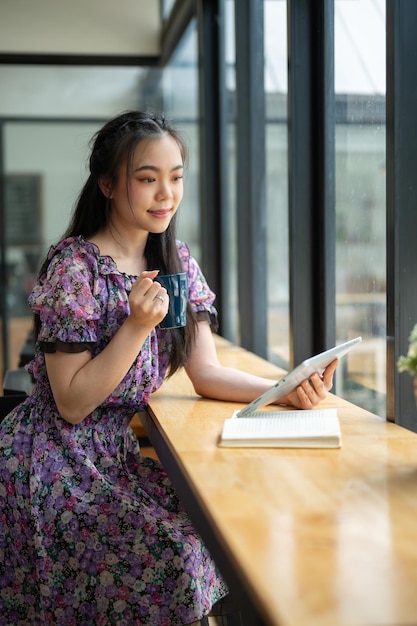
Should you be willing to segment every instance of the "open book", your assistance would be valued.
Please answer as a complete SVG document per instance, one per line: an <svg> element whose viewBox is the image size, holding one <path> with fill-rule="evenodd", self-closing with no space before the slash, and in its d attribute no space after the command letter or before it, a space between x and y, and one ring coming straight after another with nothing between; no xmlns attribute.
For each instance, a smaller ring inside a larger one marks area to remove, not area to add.
<svg viewBox="0 0 417 626"><path fill-rule="evenodd" d="M237 417L238 410L234 412L232 417L225 420L219 444L223 447L270 447L325 448L337 448L341 446L341 436L339 420L336 409L313 409L311 410L268 411L256 411L251 416L243 417Z"/></svg>

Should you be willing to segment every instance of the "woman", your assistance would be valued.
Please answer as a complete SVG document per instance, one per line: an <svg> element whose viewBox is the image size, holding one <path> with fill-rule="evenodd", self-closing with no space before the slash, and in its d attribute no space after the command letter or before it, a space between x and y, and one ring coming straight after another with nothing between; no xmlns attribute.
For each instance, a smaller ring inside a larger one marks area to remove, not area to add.
<svg viewBox="0 0 417 626"><path fill-rule="evenodd" d="M90 159L90 174L78 200L70 227L61 241L49 251L29 300L35 315L37 339L35 355L28 368L36 382L31 396L1 423L0 434L0 624L45 625L129 624L167 626L192 623L207 615L227 591L224 581L180 504L160 463L142 456L129 424L135 412L146 406L150 394L160 387L165 376L184 366L198 394L217 399L248 403L275 382L219 365L210 327L215 321L214 296L186 245L175 238L175 217L182 198L186 148L180 136L161 116L132 111L112 119L95 136ZM182 271L188 273L189 295L186 328L165 330L157 327L168 311L168 293L155 279L158 273L167 274ZM314 375L281 401L307 410L323 400L332 384L334 362L321 377Z"/></svg>

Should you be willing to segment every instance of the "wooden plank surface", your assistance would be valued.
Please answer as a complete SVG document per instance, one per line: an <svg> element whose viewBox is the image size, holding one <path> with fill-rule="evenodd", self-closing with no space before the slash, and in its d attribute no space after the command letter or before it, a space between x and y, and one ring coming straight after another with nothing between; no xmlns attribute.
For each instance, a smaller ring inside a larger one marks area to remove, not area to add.
<svg viewBox="0 0 417 626"><path fill-rule="evenodd" d="M166 460L175 484L186 484L186 496L204 518L207 544L218 562L232 568L243 591L248 594L265 623L275 626L409 626L417 624L417 435L331 395L321 407L337 407L342 429L342 448L334 450L278 449L224 449L217 446L223 422L240 405L197 397L184 371L165 382L161 390L152 396L146 425L160 458ZM280 377L283 372L271 364L218 338L219 359L226 365L248 370L263 376Z"/></svg>

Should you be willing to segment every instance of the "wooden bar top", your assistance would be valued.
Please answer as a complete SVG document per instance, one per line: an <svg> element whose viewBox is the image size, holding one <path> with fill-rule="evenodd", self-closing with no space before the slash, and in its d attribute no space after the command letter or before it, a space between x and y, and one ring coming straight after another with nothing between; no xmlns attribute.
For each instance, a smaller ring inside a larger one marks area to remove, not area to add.
<svg viewBox="0 0 417 626"><path fill-rule="evenodd" d="M159 391L152 396L145 421L149 434L162 461L168 460L168 474L180 474L206 519L208 547L217 546L213 557L233 568L244 592L248 594L264 623L275 626L408 626L417 624L417 435L330 394L321 407L337 407L342 429L342 447L338 449L299 449L219 448L218 441L224 420L242 405L203 399L196 395L184 371L167 380ZM243 349L217 338L219 358L223 364L277 379L283 375L282 370Z"/></svg>

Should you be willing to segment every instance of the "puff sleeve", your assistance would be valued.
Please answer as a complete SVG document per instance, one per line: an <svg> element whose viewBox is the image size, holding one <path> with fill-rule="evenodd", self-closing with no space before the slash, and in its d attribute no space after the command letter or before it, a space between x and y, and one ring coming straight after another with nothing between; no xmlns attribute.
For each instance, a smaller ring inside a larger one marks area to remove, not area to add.
<svg viewBox="0 0 417 626"><path fill-rule="evenodd" d="M178 251L183 269L188 275L188 281L189 301L191 306L196 313L199 319L207 320L211 323L214 333L218 328L217 318L217 311L213 304L216 297L215 293L211 290L201 269L198 263L190 254L188 246L182 242L177 242Z"/></svg>
<svg viewBox="0 0 417 626"><path fill-rule="evenodd" d="M79 249L69 246L61 245L50 249L48 254L49 264L46 271L35 286L29 297L29 303L32 309L40 317L40 329L38 340L49 344L68 343L88 343L97 341L97 322L100 317L100 308L99 299L95 293L97 284L97 263L93 256Z"/></svg>

